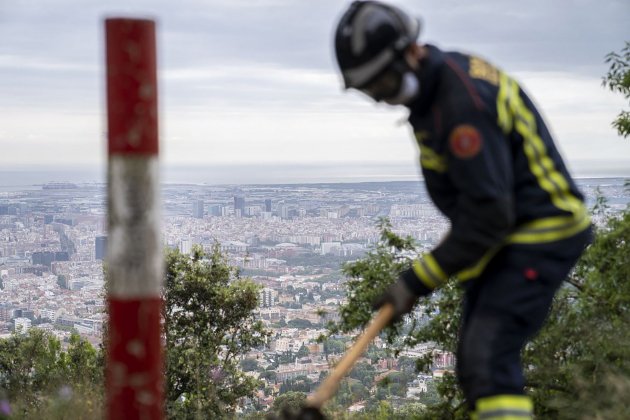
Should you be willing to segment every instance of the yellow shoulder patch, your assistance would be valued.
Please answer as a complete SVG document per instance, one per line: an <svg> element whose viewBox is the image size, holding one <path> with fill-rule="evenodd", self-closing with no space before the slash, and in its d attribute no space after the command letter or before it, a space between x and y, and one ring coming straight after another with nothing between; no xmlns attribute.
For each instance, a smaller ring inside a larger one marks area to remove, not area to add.
<svg viewBox="0 0 630 420"><path fill-rule="evenodd" d="M486 81L494 85L498 85L499 81L499 71L495 67L483 60L477 57L471 56L469 63L469 74L472 78L481 79Z"/></svg>

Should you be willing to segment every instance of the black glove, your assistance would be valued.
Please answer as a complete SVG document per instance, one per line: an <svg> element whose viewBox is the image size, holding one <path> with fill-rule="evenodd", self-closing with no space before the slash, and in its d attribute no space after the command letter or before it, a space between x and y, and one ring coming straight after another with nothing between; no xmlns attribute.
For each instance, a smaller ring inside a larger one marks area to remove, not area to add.
<svg viewBox="0 0 630 420"><path fill-rule="evenodd" d="M389 286L386 290L374 303L373 308L378 309L386 303L391 303L394 307L394 315L390 324L398 322L406 314L412 311L419 298L429 294L433 291L426 287L417 277L411 268L400 273L398 280Z"/></svg>

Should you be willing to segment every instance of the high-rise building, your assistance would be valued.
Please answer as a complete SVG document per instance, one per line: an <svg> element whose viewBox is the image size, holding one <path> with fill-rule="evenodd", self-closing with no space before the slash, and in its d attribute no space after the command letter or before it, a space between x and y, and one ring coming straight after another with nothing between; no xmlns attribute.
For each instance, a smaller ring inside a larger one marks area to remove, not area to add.
<svg viewBox="0 0 630 420"><path fill-rule="evenodd" d="M265 199L265 212L271 212L272 210L272 200L270 199Z"/></svg>
<svg viewBox="0 0 630 420"><path fill-rule="evenodd" d="M263 288L259 293L259 305L262 307L270 307L274 306L275 302L275 292L273 289L267 288Z"/></svg>
<svg viewBox="0 0 630 420"><path fill-rule="evenodd" d="M183 239L180 241L179 248L180 252L187 255L191 254L192 248L192 241L189 239Z"/></svg>
<svg viewBox="0 0 630 420"><path fill-rule="evenodd" d="M238 196L234 196L234 206L235 214L237 210L240 210L241 215L245 214L245 201L244 197Z"/></svg>
<svg viewBox="0 0 630 420"><path fill-rule="evenodd" d="M194 218L203 218L204 216L204 201L202 200L196 200L192 205L192 214Z"/></svg>
<svg viewBox="0 0 630 420"><path fill-rule="evenodd" d="M280 204L282 205L278 205L278 215L283 219L288 219L289 217L289 206L284 204Z"/></svg>
<svg viewBox="0 0 630 420"><path fill-rule="evenodd" d="M7 322L12 318L13 314L13 308L11 304L7 303L0 303L0 322Z"/></svg>
<svg viewBox="0 0 630 420"><path fill-rule="evenodd" d="M222 206L220 205L212 205L211 207L210 205L209 211L210 215L215 216L222 216Z"/></svg>
<svg viewBox="0 0 630 420"><path fill-rule="evenodd" d="M31 256L31 260L33 265L42 265L46 266L50 268L52 263L52 262L56 261L55 256L56 258L56 253L52 251L36 251L38 252L33 252Z"/></svg>
<svg viewBox="0 0 630 420"><path fill-rule="evenodd" d="M252 206L245 206L245 210L244 215L249 216L257 216L261 213L261 209L260 205L254 205Z"/></svg>
<svg viewBox="0 0 630 420"><path fill-rule="evenodd" d="M31 320L27 318L21 317L14 319L14 324L15 328L15 332L24 334L30 329L31 325Z"/></svg>
<svg viewBox="0 0 630 420"><path fill-rule="evenodd" d="M107 236L97 236L95 239L95 260L104 260L106 256L107 250Z"/></svg>

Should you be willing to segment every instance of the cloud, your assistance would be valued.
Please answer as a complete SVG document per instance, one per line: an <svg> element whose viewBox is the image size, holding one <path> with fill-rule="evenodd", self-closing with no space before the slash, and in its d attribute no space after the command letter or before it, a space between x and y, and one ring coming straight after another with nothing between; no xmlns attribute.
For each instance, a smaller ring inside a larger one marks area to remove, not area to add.
<svg viewBox="0 0 630 420"><path fill-rule="evenodd" d="M22 2L0 2L0 91L0 150L0 163L44 163L103 162L104 122L103 18L115 16L154 17L158 22L161 131L165 160L172 163L203 162L301 162L337 160L402 162L416 166L417 153L408 129L398 124L406 112L371 104L356 93L343 94L332 56L332 35L335 23L349 0L181 0L146 0L101 2L96 0L58 0L44 3ZM562 148L572 160L594 155L606 160L629 152L626 144L618 139L609 125L624 101L600 87L599 77L607 70L602 58L609 51L620 48L630 36L627 20L630 4L625 0L574 0L510 2L499 0L422 2L403 0L396 3L424 19L421 39L448 49L460 49L475 52L518 76L542 108ZM594 137L600 147L591 152Z"/></svg>

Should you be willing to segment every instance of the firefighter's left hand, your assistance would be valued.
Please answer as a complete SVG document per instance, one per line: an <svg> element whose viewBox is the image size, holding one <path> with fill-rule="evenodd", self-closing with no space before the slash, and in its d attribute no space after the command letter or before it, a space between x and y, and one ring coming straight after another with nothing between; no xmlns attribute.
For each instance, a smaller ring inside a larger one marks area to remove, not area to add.
<svg viewBox="0 0 630 420"><path fill-rule="evenodd" d="M403 316L412 311L419 297L411 290L400 277L396 282L390 285L386 290L374 303L374 309L380 309L385 303L389 303L393 305L395 311L391 322L392 324L398 322Z"/></svg>

